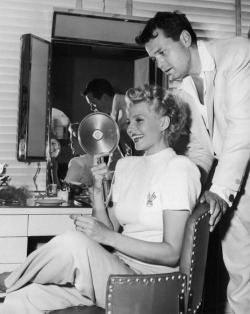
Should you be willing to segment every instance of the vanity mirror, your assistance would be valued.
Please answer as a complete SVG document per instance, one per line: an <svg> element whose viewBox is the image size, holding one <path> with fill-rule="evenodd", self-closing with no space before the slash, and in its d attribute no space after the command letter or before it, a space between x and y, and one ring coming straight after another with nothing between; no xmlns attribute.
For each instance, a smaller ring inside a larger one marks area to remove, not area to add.
<svg viewBox="0 0 250 314"><path fill-rule="evenodd" d="M49 47L50 43L35 36L30 34L26 34L21 37L21 59L20 70L19 93L19 114L18 137L17 157L19 161L29 162L36 161L41 161L46 159L46 146L48 133L49 117L48 92L49 57Z"/></svg>
<svg viewBox="0 0 250 314"><path fill-rule="evenodd" d="M49 73L46 85L50 93L48 101L50 108L49 112L51 113L51 107L59 110L68 117L70 122L80 122L84 117L90 113L90 109L84 97L80 95L89 81L95 78L106 78L113 86L116 91L124 94L129 88L147 83L160 83L161 77L152 63L147 56L145 49L136 45L135 38L144 27L147 19L140 18L82 11L69 11L62 9L57 9L53 15L53 21L50 51L46 56L51 58L48 64ZM67 167L68 162L72 157L71 152L68 146L69 141L67 131L65 127L65 132L61 132L57 138L60 142L61 146L61 152L58 157L59 165L59 173L60 168L63 164ZM43 127L42 130L44 142L43 143L46 147L46 128ZM58 174L60 179L64 178L64 172ZM47 114L49 124L51 124L50 114ZM33 143L28 142L26 146L33 145ZM44 108L48 105L44 100ZM19 145L22 138L19 135ZM28 83L32 86L32 81ZM36 124L34 117L33 123ZM19 123L23 126L23 122Z"/></svg>

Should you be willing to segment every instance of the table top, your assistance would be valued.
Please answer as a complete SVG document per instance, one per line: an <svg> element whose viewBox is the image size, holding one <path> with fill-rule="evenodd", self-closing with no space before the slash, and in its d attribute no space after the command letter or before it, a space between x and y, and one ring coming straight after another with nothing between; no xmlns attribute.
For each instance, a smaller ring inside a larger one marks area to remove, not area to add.
<svg viewBox="0 0 250 314"><path fill-rule="evenodd" d="M68 206L49 207L35 206L29 206L15 207L11 207L3 206L5 207L0 207L0 215L57 215L78 214L88 214L92 213L92 208L90 207L84 207L74 206L76 207Z"/></svg>
<svg viewBox="0 0 250 314"><path fill-rule="evenodd" d="M92 206L90 205L90 201L84 198L76 197L78 198L69 200L67 204L58 204L54 205L53 202L50 204L42 205L38 203L34 203L35 199L33 199L32 203L25 206L9 204L11 205L0 205L0 215L56 215L79 214L88 214L92 213Z"/></svg>

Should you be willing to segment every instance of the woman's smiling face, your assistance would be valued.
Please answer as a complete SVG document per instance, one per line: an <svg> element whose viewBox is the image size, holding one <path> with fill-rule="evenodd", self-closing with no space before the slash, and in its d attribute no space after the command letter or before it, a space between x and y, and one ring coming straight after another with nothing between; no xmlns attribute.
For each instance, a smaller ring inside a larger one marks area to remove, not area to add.
<svg viewBox="0 0 250 314"><path fill-rule="evenodd" d="M164 149L169 146L165 143L164 136L164 132L162 128L162 117L154 111L153 106L152 108L145 102L141 102L137 104L130 107L129 112L129 123L127 131L129 136L131 137L135 145L136 150L144 150L146 155L150 155L158 152Z"/></svg>

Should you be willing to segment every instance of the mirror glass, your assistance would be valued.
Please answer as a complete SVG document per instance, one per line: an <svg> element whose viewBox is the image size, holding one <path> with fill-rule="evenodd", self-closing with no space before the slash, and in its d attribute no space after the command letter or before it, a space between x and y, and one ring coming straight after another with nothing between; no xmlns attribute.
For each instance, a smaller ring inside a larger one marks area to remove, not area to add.
<svg viewBox="0 0 250 314"><path fill-rule="evenodd" d="M92 43L76 43L54 40L52 43L51 90L51 107L60 110L69 118L70 122L81 122L84 117L91 113L89 105L81 93L85 88L88 82L95 78L105 78L111 83L117 93L125 94L126 90L134 86L148 83L150 62L146 52L143 48L127 47L122 47L119 45ZM66 129L58 139L61 145L61 152L58 157L59 167L58 171L59 179L64 179L66 173L69 160L73 157L69 144L68 133Z"/></svg>
<svg viewBox="0 0 250 314"><path fill-rule="evenodd" d="M81 96L81 91L83 91L89 81L95 78L104 78L108 80L117 92L124 93L130 88L134 86L136 62L146 57L146 53L144 49L132 49L120 47L99 45L76 44L68 43L54 42L52 45L52 62L51 75L52 107L63 111L69 118L71 122L79 121L90 113L90 109L84 97Z"/></svg>
<svg viewBox="0 0 250 314"><path fill-rule="evenodd" d="M36 161L45 161L49 118L48 93L48 84L47 86L49 51L50 43L35 36L30 34L24 34L21 39L21 62L20 71L19 94L19 115L18 140L17 157L19 161L29 162Z"/></svg>

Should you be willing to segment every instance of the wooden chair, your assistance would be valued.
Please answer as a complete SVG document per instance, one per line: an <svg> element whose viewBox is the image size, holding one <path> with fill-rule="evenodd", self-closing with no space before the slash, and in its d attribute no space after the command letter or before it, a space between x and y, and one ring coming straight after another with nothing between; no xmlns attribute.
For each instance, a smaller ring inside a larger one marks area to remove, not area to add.
<svg viewBox="0 0 250 314"><path fill-rule="evenodd" d="M57 314L153 314L184 314L197 313L201 311L202 300L209 236L209 204L198 204L194 211L190 216L186 225L183 244L180 261L180 270L176 272L152 275L111 275L107 283L106 304L106 310L100 308L96 306L88 307L83 306L73 307L67 309L54 311L50 313Z"/></svg>

